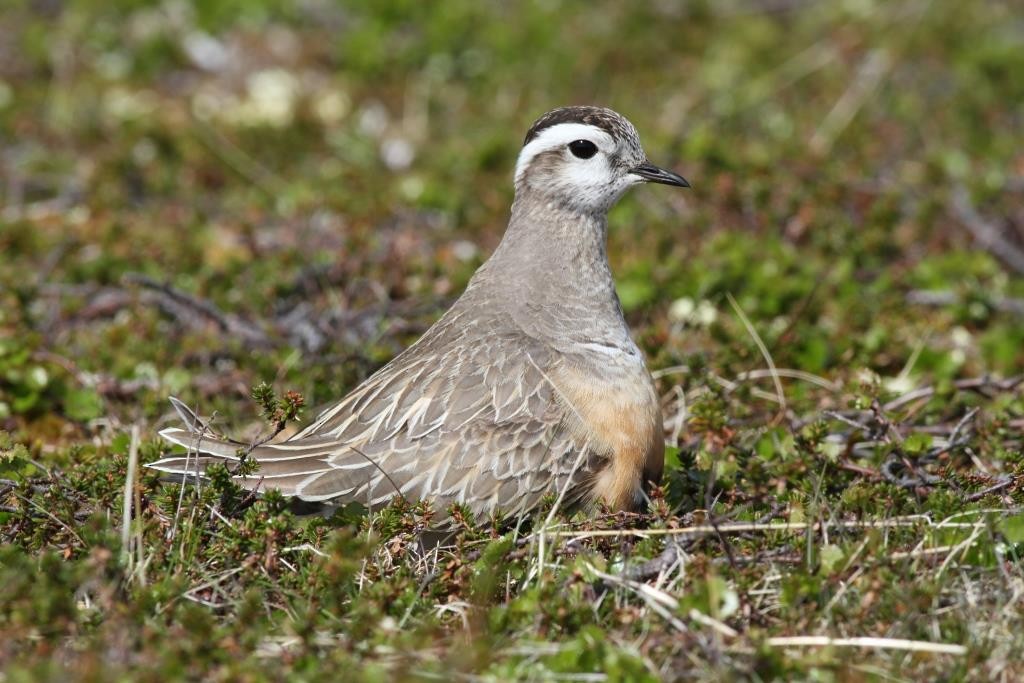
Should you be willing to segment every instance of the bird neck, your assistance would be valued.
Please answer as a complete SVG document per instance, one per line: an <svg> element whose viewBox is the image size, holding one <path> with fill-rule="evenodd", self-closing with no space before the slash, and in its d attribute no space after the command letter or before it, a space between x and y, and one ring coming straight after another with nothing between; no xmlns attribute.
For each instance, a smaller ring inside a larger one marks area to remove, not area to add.
<svg viewBox="0 0 1024 683"><path fill-rule="evenodd" d="M610 275L607 253L607 212L582 212L531 193L518 195L513 203L509 225L495 256L517 263L542 263L546 266L562 265L570 272L586 277Z"/></svg>
<svg viewBox="0 0 1024 683"><path fill-rule="evenodd" d="M570 337L577 342L599 340L620 345L631 343L616 292L607 254L607 216L605 212L590 213L576 211L531 194L520 193L513 204L509 226L500 244L481 272L483 282L503 293L503 303L527 332L538 337L550 339Z"/></svg>

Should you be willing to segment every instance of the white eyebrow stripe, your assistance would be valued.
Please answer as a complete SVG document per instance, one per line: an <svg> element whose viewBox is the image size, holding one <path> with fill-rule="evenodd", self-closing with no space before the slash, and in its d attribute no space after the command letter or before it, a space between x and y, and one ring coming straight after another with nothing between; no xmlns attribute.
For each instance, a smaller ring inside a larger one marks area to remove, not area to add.
<svg viewBox="0 0 1024 683"><path fill-rule="evenodd" d="M595 143L599 149L606 151L614 147L612 137L604 130L596 126L577 123L560 123L543 130L521 150L517 161L514 179L517 184L522 174L536 156L545 151L560 147L576 140L585 139Z"/></svg>

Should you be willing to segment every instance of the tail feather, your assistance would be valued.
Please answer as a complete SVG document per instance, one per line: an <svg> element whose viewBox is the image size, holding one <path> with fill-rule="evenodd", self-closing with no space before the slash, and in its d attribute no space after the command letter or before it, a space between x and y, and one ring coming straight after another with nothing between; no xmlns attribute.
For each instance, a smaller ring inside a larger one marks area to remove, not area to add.
<svg viewBox="0 0 1024 683"><path fill-rule="evenodd" d="M263 444L252 448L247 444L210 432L208 425L181 401L171 398L172 405L185 423L185 428L174 427L162 430L159 435L171 443L186 448L187 454L177 453L148 464L149 468L180 477L203 476L207 467L217 462L238 463L243 454L259 466L253 474L235 476L235 481L245 488L269 487L279 490L286 495L300 495L301 485L308 479L322 475L332 469L327 459L345 449L337 441L328 437L311 437L277 443Z"/></svg>
<svg viewBox="0 0 1024 683"><path fill-rule="evenodd" d="M221 458L193 454L170 456L148 464L147 467L170 475L176 475L175 479L180 478L203 477L208 466L225 461Z"/></svg>
<svg viewBox="0 0 1024 683"><path fill-rule="evenodd" d="M201 420L185 403L173 396L168 399L181 419L185 424L188 430L193 433L199 433L208 428L208 425Z"/></svg>
<svg viewBox="0 0 1024 683"><path fill-rule="evenodd" d="M209 455L225 460L236 461L240 459L240 449L244 449L245 445L239 442L212 435L194 432L179 428L170 428L160 431L160 436L172 443L183 447L190 451Z"/></svg>

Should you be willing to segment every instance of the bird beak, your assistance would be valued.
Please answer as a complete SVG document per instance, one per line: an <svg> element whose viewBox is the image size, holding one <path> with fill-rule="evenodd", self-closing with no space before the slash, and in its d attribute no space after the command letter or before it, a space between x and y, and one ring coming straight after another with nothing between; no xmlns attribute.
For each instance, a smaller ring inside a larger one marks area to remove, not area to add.
<svg viewBox="0 0 1024 683"><path fill-rule="evenodd" d="M631 173L640 177L645 181L687 188L691 187L687 180L681 176L671 171L657 167L649 162L644 162L631 170Z"/></svg>

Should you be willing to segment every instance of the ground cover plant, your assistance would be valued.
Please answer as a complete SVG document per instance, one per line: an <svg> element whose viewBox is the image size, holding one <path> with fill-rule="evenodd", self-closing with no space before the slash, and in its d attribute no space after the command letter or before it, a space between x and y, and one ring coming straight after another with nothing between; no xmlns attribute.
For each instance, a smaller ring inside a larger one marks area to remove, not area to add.
<svg viewBox="0 0 1024 683"><path fill-rule="evenodd" d="M0 656L4 680L396 680L1020 680L1024 649L1024 491L1024 20L1015 2L549 2L345 3L337 2L12 0L0 10ZM276 495L248 496L221 470L200 487L163 483L143 466L168 450L155 433L178 419L166 398L174 394L235 436L254 441L295 427L403 349L449 304L502 235L520 135L535 116L555 106L583 102L610 105L636 122L653 161L681 171L694 186L687 194L636 190L613 211L609 248L624 308L663 395L668 456L665 484L646 515L547 515L519 527L464 516L451 542L424 553L416 539L436 511L410 500L371 515L354 508L313 515Z"/></svg>

